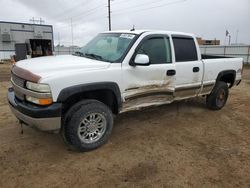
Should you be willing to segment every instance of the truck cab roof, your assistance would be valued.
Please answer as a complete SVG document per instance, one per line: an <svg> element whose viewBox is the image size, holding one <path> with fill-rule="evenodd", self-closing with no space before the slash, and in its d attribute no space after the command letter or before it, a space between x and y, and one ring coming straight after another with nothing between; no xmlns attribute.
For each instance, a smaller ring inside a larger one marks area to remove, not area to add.
<svg viewBox="0 0 250 188"><path fill-rule="evenodd" d="M128 30L117 30L102 32L105 33L127 33L131 34L140 35L144 33L156 34L160 34L175 35L182 35L187 36L194 37L194 35L190 33L181 32L173 31L157 30L151 30L147 29L149 30L143 29L145 30L132 30L134 31Z"/></svg>

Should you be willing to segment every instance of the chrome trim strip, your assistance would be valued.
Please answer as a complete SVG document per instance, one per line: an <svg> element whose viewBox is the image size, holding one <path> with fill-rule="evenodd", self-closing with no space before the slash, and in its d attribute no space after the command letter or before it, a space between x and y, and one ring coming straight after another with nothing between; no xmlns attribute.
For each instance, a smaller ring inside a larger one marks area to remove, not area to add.
<svg viewBox="0 0 250 188"><path fill-rule="evenodd" d="M13 86L14 90L15 91L16 91L25 95L33 97L42 99L43 98L52 98L52 94L50 93L42 93L36 92L29 90L23 88L15 84L11 78L11 82Z"/></svg>
<svg viewBox="0 0 250 188"><path fill-rule="evenodd" d="M199 85L185 86L177 87L175 88L175 92L177 92L187 90L196 90L201 88L201 84Z"/></svg>
<svg viewBox="0 0 250 188"><path fill-rule="evenodd" d="M133 95L126 96L125 98L126 102L128 100L133 100L139 98L151 96L162 95L173 95L174 93L175 92L165 91L153 91L155 92L141 93L136 93Z"/></svg>
<svg viewBox="0 0 250 188"><path fill-rule="evenodd" d="M203 84L203 88L204 87L214 86L215 84L215 82L211 83L207 83Z"/></svg>

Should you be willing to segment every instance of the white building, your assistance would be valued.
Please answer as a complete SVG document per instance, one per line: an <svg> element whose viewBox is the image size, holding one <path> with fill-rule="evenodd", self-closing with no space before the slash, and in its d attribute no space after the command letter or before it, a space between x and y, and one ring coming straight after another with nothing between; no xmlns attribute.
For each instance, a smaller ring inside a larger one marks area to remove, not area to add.
<svg viewBox="0 0 250 188"><path fill-rule="evenodd" d="M16 55L18 59L26 58L26 55L31 55L29 56L33 57L48 55L52 54L53 50L53 29L52 25L44 25L25 23L10 22L0 21L0 60L5 59L10 59L10 56Z"/></svg>

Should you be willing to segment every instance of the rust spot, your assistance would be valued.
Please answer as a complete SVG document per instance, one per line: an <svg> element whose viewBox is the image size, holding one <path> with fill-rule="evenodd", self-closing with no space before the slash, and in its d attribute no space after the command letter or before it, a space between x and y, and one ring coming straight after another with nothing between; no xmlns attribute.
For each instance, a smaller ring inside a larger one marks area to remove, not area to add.
<svg viewBox="0 0 250 188"><path fill-rule="evenodd" d="M41 77L37 75L30 72L31 71L26 70L14 65L12 69L12 73L19 77L24 79L30 81L37 83L40 79Z"/></svg>

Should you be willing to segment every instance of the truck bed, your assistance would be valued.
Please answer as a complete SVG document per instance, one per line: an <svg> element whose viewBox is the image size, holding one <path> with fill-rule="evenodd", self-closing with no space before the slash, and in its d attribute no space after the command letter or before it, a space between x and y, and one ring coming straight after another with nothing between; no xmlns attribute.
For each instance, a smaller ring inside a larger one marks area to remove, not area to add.
<svg viewBox="0 0 250 188"><path fill-rule="evenodd" d="M235 57L223 56L211 55L201 54L202 59L215 59L228 58L233 58Z"/></svg>

